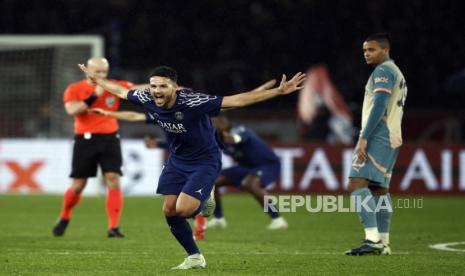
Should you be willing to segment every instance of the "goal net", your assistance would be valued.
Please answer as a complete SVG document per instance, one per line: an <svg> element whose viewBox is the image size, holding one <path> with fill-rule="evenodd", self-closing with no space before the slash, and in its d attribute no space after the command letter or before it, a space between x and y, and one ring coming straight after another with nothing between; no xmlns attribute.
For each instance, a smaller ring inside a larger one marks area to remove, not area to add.
<svg viewBox="0 0 465 276"><path fill-rule="evenodd" d="M101 36L55 36L33 35L22 36L18 35L0 36L0 138L11 137L66 137L73 134L72 119L65 113L62 100L64 90L68 84L82 79L83 75L77 66L78 63L83 63L93 56L104 56L104 42Z"/></svg>

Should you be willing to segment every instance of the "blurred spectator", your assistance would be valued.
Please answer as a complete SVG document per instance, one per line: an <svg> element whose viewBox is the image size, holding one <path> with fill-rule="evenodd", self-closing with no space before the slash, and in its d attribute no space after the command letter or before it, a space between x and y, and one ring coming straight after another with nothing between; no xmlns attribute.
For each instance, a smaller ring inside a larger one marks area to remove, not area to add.
<svg viewBox="0 0 465 276"><path fill-rule="evenodd" d="M303 124L303 128L304 136L311 140L323 140L332 144L352 144L355 131L352 125L353 120L352 114L339 91L331 81L326 65L316 65L308 70L307 75L307 79L302 90L299 95L298 106L298 112L299 118Z"/></svg>

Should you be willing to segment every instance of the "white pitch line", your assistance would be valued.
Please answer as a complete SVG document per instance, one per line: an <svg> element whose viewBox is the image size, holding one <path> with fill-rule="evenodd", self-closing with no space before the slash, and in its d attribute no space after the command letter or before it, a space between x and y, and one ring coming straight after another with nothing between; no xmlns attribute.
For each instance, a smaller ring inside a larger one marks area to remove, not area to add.
<svg viewBox="0 0 465 276"><path fill-rule="evenodd" d="M433 249L446 251L459 252L465 252L465 249L462 249L450 248L450 246L464 245L465 244L465 240L460 242L441 243L437 244L429 245L429 247Z"/></svg>
<svg viewBox="0 0 465 276"><path fill-rule="evenodd" d="M212 255L216 254L221 255L271 255L275 256L282 255L334 255L344 255L344 252L250 252L246 253L240 252L242 253L232 252L205 252L208 254L212 254ZM407 255L411 254L411 252L394 252L393 255Z"/></svg>
<svg viewBox="0 0 465 276"><path fill-rule="evenodd" d="M248 253L240 252L242 253L234 252L223 252L207 251L206 254L209 255L255 255L284 256L288 256L311 255L339 255L343 256L344 252L307 252L295 251L297 252L246 252ZM91 251L58 251L48 250L46 251L38 252L39 254L56 255L116 255L120 256L127 255L154 255L150 252L142 252L140 251L135 254L131 253L123 254L125 253L117 252ZM405 255L414 254L416 253L410 252L397 251L392 253L395 255ZM22 252L10 252L6 254L21 254L25 254Z"/></svg>

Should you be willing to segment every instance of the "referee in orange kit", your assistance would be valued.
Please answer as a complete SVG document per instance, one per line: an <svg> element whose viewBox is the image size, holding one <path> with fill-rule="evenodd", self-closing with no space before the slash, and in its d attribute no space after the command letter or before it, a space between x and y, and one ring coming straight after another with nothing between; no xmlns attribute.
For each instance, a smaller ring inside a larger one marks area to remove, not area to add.
<svg viewBox="0 0 465 276"><path fill-rule="evenodd" d="M85 187L89 177L95 177L97 173L97 166L100 165L103 173L105 183L107 187L106 208L108 219L108 237L115 238L122 238L126 236L119 231L119 222L123 205L123 199L120 184L122 158L117 120L111 117L103 116L88 111L89 108L100 108L110 111L116 111L120 103L119 98L111 94L95 84L88 78L69 85L64 93L64 104L67 114L74 117L74 130L75 134L73 150L71 178L73 182L64 194L62 207L59 218L53 229L53 236L63 236L71 218L71 212L80 200L81 194ZM101 78L106 78L109 70L109 63L105 58L95 57L87 60L87 66L93 73ZM133 84L127 81L117 80L111 80L127 88L134 88Z"/></svg>

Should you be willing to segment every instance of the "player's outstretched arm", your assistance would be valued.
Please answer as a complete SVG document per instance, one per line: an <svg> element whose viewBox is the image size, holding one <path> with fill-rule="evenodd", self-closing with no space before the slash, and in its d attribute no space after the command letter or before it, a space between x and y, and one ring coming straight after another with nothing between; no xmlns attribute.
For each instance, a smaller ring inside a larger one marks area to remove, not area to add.
<svg viewBox="0 0 465 276"><path fill-rule="evenodd" d="M297 90L302 89L301 85L305 79L305 74L300 72L295 74L291 80L286 81L286 77L287 76L283 75L279 87L271 89L261 90L252 90L252 91L224 97L221 107L223 108L227 108L242 107L260 102L268 100L277 96L282 95L289 94Z"/></svg>
<svg viewBox="0 0 465 276"><path fill-rule="evenodd" d="M87 68L84 64L78 64L79 68L83 71L90 80L95 83L102 87L105 90L113 94L118 97L123 99L127 99L127 95L129 91L129 89L110 81L105 79L102 79L98 78L89 72Z"/></svg>
<svg viewBox="0 0 465 276"><path fill-rule="evenodd" d="M252 90L253 91L263 91L269 89L270 89L276 84L276 80L274 79L272 79L268 81L257 87Z"/></svg>
<svg viewBox="0 0 465 276"><path fill-rule="evenodd" d="M275 78L264 83L250 91L263 91L269 89L271 89L276 83L276 81ZM229 108L222 107L221 110L222 111L234 109L234 107L227 107Z"/></svg>
<svg viewBox="0 0 465 276"><path fill-rule="evenodd" d="M146 115L143 113L128 111L117 111L115 112L106 110L99 108L93 108L88 110L96 113L100 115L113 117L119 120L134 122L146 121Z"/></svg>

